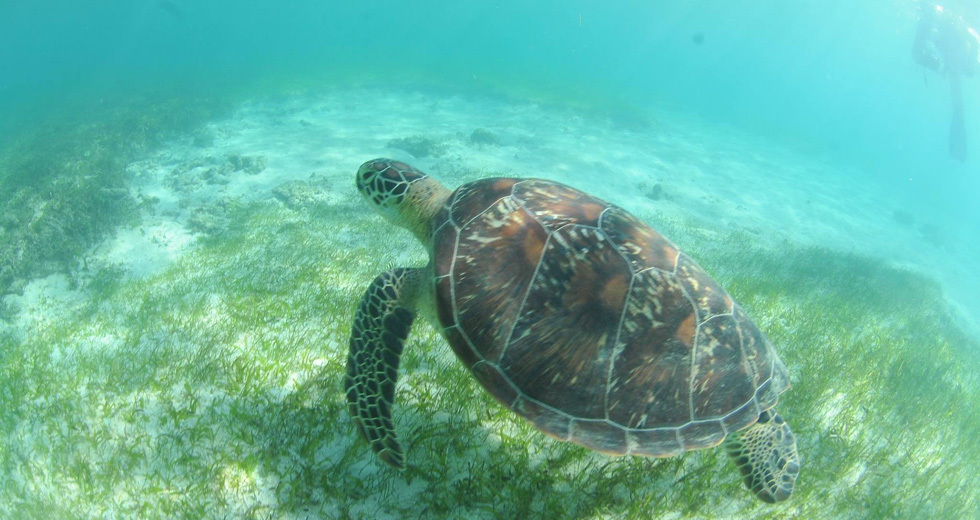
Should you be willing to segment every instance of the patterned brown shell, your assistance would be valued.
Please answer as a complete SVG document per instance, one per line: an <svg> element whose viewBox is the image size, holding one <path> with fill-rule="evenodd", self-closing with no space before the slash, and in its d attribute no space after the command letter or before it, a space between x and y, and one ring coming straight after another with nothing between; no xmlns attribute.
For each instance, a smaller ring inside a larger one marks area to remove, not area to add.
<svg viewBox="0 0 980 520"><path fill-rule="evenodd" d="M564 185L550 181L497 178L466 184L454 192L434 221L432 241L436 306L443 332L456 353L493 397L546 433L605 453L666 456L719 444L727 434L755 423L760 412L774 406L779 393L788 388L787 372L770 343L716 282L664 237L622 209Z"/></svg>

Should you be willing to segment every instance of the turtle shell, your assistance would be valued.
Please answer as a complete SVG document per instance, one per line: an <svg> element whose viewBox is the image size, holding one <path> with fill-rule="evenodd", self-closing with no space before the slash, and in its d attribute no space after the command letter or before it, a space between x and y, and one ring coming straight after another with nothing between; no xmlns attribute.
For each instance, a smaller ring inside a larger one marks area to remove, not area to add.
<svg viewBox="0 0 980 520"><path fill-rule="evenodd" d="M564 185L546 180L497 178L468 183L455 191L434 219L432 235L435 304L443 332L453 349L492 396L547 434L606 453L664 456L719 444L727 434L755 423L761 411L771 408L788 384L787 372L771 344L718 284L671 242L621 208Z"/></svg>

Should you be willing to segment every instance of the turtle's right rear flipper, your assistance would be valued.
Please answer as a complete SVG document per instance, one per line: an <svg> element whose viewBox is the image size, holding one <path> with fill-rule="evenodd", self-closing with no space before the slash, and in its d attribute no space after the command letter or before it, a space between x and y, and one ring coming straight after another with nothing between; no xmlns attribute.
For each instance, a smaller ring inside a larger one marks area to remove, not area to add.
<svg viewBox="0 0 980 520"><path fill-rule="evenodd" d="M361 434L381 460L399 470L404 466L403 454L395 434L391 413L400 355L414 317L415 299L421 279L421 270L399 268L382 273L368 287L356 311L352 328L344 388L350 411Z"/></svg>
<svg viewBox="0 0 980 520"><path fill-rule="evenodd" d="M743 475L745 484L759 499L771 503L783 501L791 495L800 470L800 466L795 437L789 427L773 409L761 413L759 419L755 424L737 432L731 433L725 442L726 449L733 462Z"/></svg>

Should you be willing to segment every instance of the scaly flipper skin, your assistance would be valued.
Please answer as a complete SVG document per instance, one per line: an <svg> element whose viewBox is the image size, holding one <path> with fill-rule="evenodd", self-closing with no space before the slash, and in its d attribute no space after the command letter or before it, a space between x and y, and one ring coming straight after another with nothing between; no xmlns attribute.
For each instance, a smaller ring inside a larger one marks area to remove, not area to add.
<svg viewBox="0 0 980 520"><path fill-rule="evenodd" d="M421 269L397 268L380 274L368 287L357 309L352 327L346 376L344 386L349 409L361 434L381 460L398 470L404 467L403 454L395 434L391 413L400 355L415 315L415 298L422 280Z"/></svg>
<svg viewBox="0 0 980 520"><path fill-rule="evenodd" d="M783 501L791 495L795 481L799 474L800 467L795 438L789 427L773 409L762 413L757 423L743 430L731 434L724 444L733 462L743 475L746 486L761 500L771 503Z"/></svg>

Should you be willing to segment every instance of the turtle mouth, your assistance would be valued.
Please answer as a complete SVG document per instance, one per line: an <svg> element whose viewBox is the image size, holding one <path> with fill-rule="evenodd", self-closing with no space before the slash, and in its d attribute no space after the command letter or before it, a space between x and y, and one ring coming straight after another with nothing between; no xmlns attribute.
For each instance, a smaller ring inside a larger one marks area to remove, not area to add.
<svg viewBox="0 0 980 520"><path fill-rule="evenodd" d="M364 178L359 174L356 179L356 186L358 190L362 195L366 195L366 190L367 186Z"/></svg>
<svg viewBox="0 0 980 520"><path fill-rule="evenodd" d="M379 169L375 166L378 161L369 161L361 165L356 176L356 184L358 191L367 196L368 187L371 186L373 178L378 174Z"/></svg>

